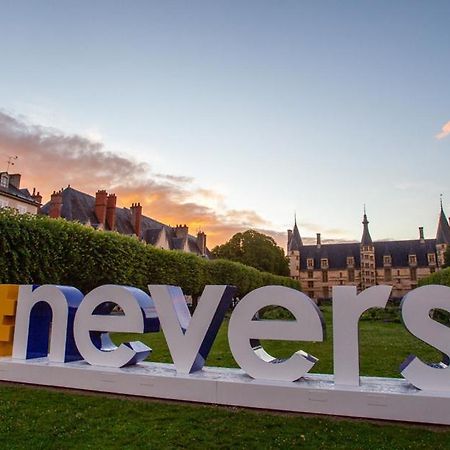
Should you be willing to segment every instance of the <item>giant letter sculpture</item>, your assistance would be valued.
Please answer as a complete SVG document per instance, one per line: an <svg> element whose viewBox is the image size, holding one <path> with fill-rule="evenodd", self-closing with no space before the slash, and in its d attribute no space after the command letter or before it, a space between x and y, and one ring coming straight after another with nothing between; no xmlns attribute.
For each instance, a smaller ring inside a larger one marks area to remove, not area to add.
<svg viewBox="0 0 450 450"><path fill-rule="evenodd" d="M402 317L405 326L412 334L426 343L436 348L446 355L450 357L450 328L434 320L429 316L432 309L440 309L450 312L450 286L429 285L418 288L406 294L401 303ZM444 392L450 392L450 368L444 364L439 364L432 366L426 364L416 357L412 355L401 364L401 374L411 383L419 389Z"/></svg>
<svg viewBox="0 0 450 450"><path fill-rule="evenodd" d="M74 335L77 346L84 359L92 365L115 367L122 367L128 365L135 364L144 359L150 354L151 349L139 341L122 344L118 347L113 346L108 336L103 334L111 331L118 332L142 333L159 331L159 322L151 298L141 290L132 287L108 285L104 285L93 290L85 297L76 314L74 326ZM123 315L108 315L101 311L102 305L111 302L116 304L123 310ZM110 346L107 351L103 345L99 350L93 341L92 336L98 339L101 334L103 344L107 342Z"/></svg>
<svg viewBox="0 0 450 450"><path fill-rule="evenodd" d="M253 378L282 381L296 381L312 368L318 359L300 350L293 354L289 359L282 361L275 359L264 350L259 343L258 339L289 340L322 341L324 332L324 320L319 309L311 299L304 294L296 290L280 286L266 286L255 290L246 295L236 306L230 319L228 333L230 349L238 365ZM276 305L288 309L295 317L296 321L262 320L254 320L255 315L263 308L272 305Z"/></svg>
<svg viewBox="0 0 450 450"><path fill-rule="evenodd" d="M75 345L73 337L73 325L75 313L83 297L80 291L72 287L66 286L44 285L34 289L32 285L22 285L19 289L13 348L13 358L26 359L44 357L48 355L49 361L60 362L66 362L82 359ZM49 331L51 327L50 340L49 339Z"/></svg>
<svg viewBox="0 0 450 450"><path fill-rule="evenodd" d="M198 305L192 317L191 316L182 290L178 287L162 285L149 285L148 287L152 298L155 303L159 319L177 372L188 374L202 369L210 350L236 289L230 286L206 286L202 295L199 300Z"/></svg>

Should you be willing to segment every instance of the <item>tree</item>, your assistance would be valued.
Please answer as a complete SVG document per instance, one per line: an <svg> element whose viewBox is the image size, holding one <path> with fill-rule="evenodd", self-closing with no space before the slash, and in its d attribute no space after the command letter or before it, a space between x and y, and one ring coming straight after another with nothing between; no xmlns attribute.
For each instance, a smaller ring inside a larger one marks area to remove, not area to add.
<svg viewBox="0 0 450 450"><path fill-rule="evenodd" d="M263 271L269 272L278 275L289 276L289 271L288 260L285 256L282 248L278 246L272 237L265 235L254 230L248 230L244 232L235 234L227 243L215 247L212 252L215 257L236 261Z"/></svg>

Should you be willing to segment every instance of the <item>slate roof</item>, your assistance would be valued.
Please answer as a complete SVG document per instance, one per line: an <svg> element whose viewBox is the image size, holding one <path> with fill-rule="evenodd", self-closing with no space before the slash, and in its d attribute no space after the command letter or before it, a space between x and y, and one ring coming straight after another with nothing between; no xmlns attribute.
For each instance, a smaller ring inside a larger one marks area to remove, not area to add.
<svg viewBox="0 0 450 450"><path fill-rule="evenodd" d="M294 226L291 238L289 242L288 243L288 251L298 251L302 248L303 244L298 228L297 224L295 219L295 221Z"/></svg>
<svg viewBox="0 0 450 450"><path fill-rule="evenodd" d="M88 224L96 228L99 226L97 218L95 214L95 197L77 190L71 187L66 187L62 192L62 202L61 217L69 220L78 221L84 224ZM142 215L141 230L141 238L149 244L155 245L164 229L168 238L170 249L184 250L186 238L187 240L187 246L191 253L202 254L197 244L197 237L188 234L185 239L176 237L174 228L146 216ZM134 234L131 210L127 208L122 208L116 207L116 231L122 234L129 235ZM50 209L50 201L41 207L40 214L49 215ZM207 248L206 257L212 256Z"/></svg>
<svg viewBox="0 0 450 450"><path fill-rule="evenodd" d="M438 227L436 235L436 243L439 244L450 244L450 227L445 214L443 210L442 203L439 218Z"/></svg>
<svg viewBox="0 0 450 450"><path fill-rule="evenodd" d="M365 212L364 215L364 216L362 224L363 224L363 234L361 240L361 244L364 245L369 246L373 244L372 239L370 235L368 227L369 221L367 220L367 216Z"/></svg>
<svg viewBox="0 0 450 450"><path fill-rule="evenodd" d="M409 255L416 255L418 266L428 266L428 253L436 254L436 239L427 239L423 242L416 240L392 241L383 241L373 242L375 249L375 262L377 268L383 268L384 256L391 256L391 267L409 267ZM334 270L347 270L347 257L354 257L354 268L360 268L360 242L350 243L322 244L319 248L317 245L304 245L300 253L300 265L303 269L307 267L307 258L314 258L314 269L318 271L321 267L321 259L328 258L329 269Z"/></svg>
<svg viewBox="0 0 450 450"><path fill-rule="evenodd" d="M6 187L0 185L0 192L18 199L25 202L36 205L39 205L39 203L35 201L29 191L25 188L19 189L14 186L10 184Z"/></svg>

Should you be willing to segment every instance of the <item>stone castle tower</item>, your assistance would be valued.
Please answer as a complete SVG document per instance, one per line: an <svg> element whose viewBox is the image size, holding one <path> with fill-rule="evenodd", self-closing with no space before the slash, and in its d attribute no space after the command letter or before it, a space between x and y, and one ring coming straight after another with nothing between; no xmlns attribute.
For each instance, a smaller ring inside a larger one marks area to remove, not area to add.
<svg viewBox="0 0 450 450"><path fill-rule="evenodd" d="M375 255L375 249L369 230L368 226L369 222L367 219L365 208L364 207L363 226L363 232L360 245L361 286L361 289L365 289L376 284Z"/></svg>

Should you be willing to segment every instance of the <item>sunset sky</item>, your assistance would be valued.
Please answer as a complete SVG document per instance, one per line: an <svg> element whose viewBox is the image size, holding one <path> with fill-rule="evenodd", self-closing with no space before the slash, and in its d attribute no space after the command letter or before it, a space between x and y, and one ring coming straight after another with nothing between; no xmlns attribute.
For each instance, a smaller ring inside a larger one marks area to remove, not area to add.
<svg viewBox="0 0 450 450"><path fill-rule="evenodd" d="M363 204L366 204L373 239L414 239L423 225L426 237L435 237L441 192L446 210L450 215L450 1L253 1L247 0L209 1L0 1L0 143L1 169L6 170L8 155L18 155L14 171L22 173L23 186L39 188L47 201L51 191L68 185L93 195L100 187L116 193L121 207L140 200L145 214L170 224L188 223L193 234L200 228L208 234L208 246L223 242L236 232L250 228L267 231L284 247L286 229L292 227L295 212L302 236L311 237L321 231L323 239L360 240Z"/></svg>

